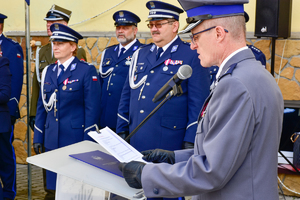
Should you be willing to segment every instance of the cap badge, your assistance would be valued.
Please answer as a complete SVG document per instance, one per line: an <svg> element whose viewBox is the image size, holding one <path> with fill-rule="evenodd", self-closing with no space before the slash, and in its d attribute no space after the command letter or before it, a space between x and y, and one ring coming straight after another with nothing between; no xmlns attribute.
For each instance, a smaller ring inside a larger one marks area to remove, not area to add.
<svg viewBox="0 0 300 200"><path fill-rule="evenodd" d="M154 2L150 2L150 5L152 9L156 7L155 6Z"/></svg>
<svg viewBox="0 0 300 200"><path fill-rule="evenodd" d="M59 25L57 24L55 24L55 30L59 30Z"/></svg>
<svg viewBox="0 0 300 200"><path fill-rule="evenodd" d="M124 17L124 13L121 11L120 13L119 11L119 16L122 17Z"/></svg>

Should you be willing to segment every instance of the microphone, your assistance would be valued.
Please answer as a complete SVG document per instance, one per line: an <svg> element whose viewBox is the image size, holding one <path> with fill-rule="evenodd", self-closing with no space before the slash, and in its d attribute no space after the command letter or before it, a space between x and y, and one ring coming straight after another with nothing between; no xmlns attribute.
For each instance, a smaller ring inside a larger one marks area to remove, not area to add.
<svg viewBox="0 0 300 200"><path fill-rule="evenodd" d="M178 71L163 87L157 92L152 100L155 104L158 100L159 101L165 97L172 89L174 85L180 85L182 81L186 79L191 77L192 73L192 68L188 65L182 65L178 70Z"/></svg>

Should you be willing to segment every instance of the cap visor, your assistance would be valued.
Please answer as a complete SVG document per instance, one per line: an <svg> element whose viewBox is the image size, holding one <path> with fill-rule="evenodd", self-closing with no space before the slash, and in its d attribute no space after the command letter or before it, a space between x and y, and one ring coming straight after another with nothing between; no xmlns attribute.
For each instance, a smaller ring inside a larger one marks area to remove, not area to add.
<svg viewBox="0 0 300 200"><path fill-rule="evenodd" d="M204 20L198 20L198 21L193 23L187 24L185 28L183 30L178 32L178 34L181 34L188 33L194 28L202 22Z"/></svg>

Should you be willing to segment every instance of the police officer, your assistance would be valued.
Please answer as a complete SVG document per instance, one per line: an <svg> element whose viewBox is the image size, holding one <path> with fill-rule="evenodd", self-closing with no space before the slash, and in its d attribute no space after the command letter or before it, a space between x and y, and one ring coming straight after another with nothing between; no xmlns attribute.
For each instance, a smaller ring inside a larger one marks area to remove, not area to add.
<svg viewBox="0 0 300 200"><path fill-rule="evenodd" d="M16 174L11 172L15 167L15 163L9 160L15 158L14 150L11 145L13 141L13 137L11 137L11 118L9 109L8 104L11 94L11 79L12 79L9 67L9 62L8 58L0 56L0 122L1 120L0 127L0 178L2 182L4 187L0 186L0 199L14 199L16 192L16 188L14 183L15 181Z"/></svg>
<svg viewBox="0 0 300 200"><path fill-rule="evenodd" d="M102 63L100 66L100 81L102 89L101 104L101 127L109 126L112 130L116 131L117 115L117 111L120 99L121 94L126 78L128 74L129 68L131 61L132 55L142 44L136 39L136 35L138 30L137 25L140 21L139 17L133 13L125 10L121 10L114 13L113 18L115 20L116 32L116 36L119 44L112 46L108 47L102 54Z"/></svg>
<svg viewBox="0 0 300 200"><path fill-rule="evenodd" d="M39 98L40 82L40 77L43 70L46 66L52 63L56 62L57 59L54 57L52 47L52 43L50 42L44 46L40 47L38 59L39 63L38 71L35 70L34 73L32 83L32 93L30 111L30 125L32 129L33 130L34 130L34 126L37 106L38 96ZM48 36L52 35L50 28L50 26L54 23L60 23L66 25L68 24L70 18L72 13L71 11L58 6L54 4L53 4L49 11L48 11L46 16L44 19L47 23L47 32ZM76 57L80 60L82 59L82 60L86 61L86 54L84 49L80 47L79 46ZM32 41L31 45L35 46L35 41Z"/></svg>
<svg viewBox="0 0 300 200"><path fill-rule="evenodd" d="M36 153L40 153L43 144L46 152L55 149L79 142L85 140L92 140L87 133L91 131L95 130L95 125L99 126L100 118L100 104L99 104L101 93L100 83L98 77L96 69L93 65L89 65L84 61L80 61L76 56L77 46L78 40L83 38L80 34L67 26L57 23L51 25L50 29L53 34L50 38L53 43L53 50L54 56L58 59L57 63L50 64L43 71L41 79L41 89L38 102L36 122L34 132L33 146ZM47 189L55 190L56 174L47 170Z"/></svg>
<svg viewBox="0 0 300 200"><path fill-rule="evenodd" d="M117 134L123 133L127 134L136 128L158 104L152 102L153 97L160 88L176 74L180 66L186 64L191 66L193 71L192 76L181 84L183 92L181 96L173 98L165 103L136 133L130 140L131 145L140 151L158 148L173 150L192 147L194 141L197 124L197 117L203 103L209 92L209 85L210 83L208 70L201 66L196 51L191 50L188 43L183 42L177 35L179 24L179 15L183 10L170 4L158 1L150 1L145 5L149 10L148 23L154 43L149 44L142 47L134 53L128 77L125 83L121 97L118 111Z"/></svg>
<svg viewBox="0 0 300 200"><path fill-rule="evenodd" d="M4 20L8 17L0 13L0 38L1 54L3 57L7 57L10 62L9 67L12 75L11 80L12 85L11 86L11 95L8 103L7 104L9 108L11 120L12 131L10 135L10 145L6 144L6 148L12 149L12 151L7 158L6 162L9 164L5 165L5 170L8 176L4 183L4 197L8 197L12 199L16 196L16 162L13 145L12 144L14 136L13 137L14 124L16 119L20 118L19 108L18 105L22 89L23 81L23 51L20 45L16 42L10 39L5 37L3 34Z"/></svg>

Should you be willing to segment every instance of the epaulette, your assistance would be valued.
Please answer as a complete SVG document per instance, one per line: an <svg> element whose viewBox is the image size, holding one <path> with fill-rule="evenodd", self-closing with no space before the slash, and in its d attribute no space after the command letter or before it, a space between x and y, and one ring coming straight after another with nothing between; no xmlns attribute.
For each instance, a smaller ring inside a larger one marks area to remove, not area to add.
<svg viewBox="0 0 300 200"><path fill-rule="evenodd" d="M85 63L85 64L95 66L93 64L86 61L82 59L80 59L80 62Z"/></svg>
<svg viewBox="0 0 300 200"><path fill-rule="evenodd" d="M108 49L109 48L118 46L120 44L116 44L114 45L108 46L104 49Z"/></svg>
<svg viewBox="0 0 300 200"><path fill-rule="evenodd" d="M7 38L8 40L9 41L15 45L19 45L20 44L16 41L10 38Z"/></svg>
<svg viewBox="0 0 300 200"><path fill-rule="evenodd" d="M147 44L143 44L138 48L140 49L144 48L148 46L151 46L155 43L151 43Z"/></svg>
<svg viewBox="0 0 300 200"><path fill-rule="evenodd" d="M250 45L247 47L253 49L251 50L258 52L256 53L261 53L261 50L260 50L254 46L252 45Z"/></svg>
<svg viewBox="0 0 300 200"><path fill-rule="evenodd" d="M185 41L181 41L183 42L183 44L190 46L190 43Z"/></svg>

